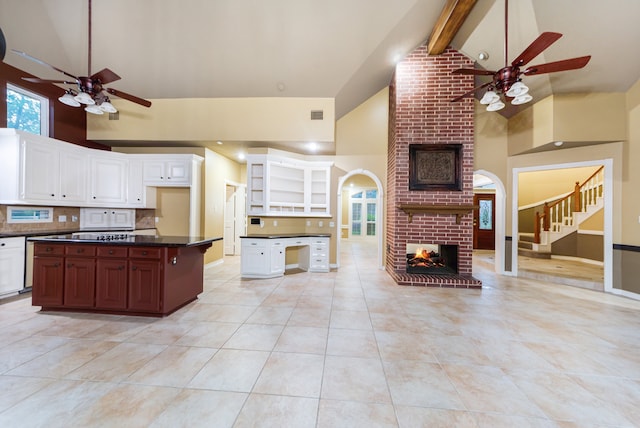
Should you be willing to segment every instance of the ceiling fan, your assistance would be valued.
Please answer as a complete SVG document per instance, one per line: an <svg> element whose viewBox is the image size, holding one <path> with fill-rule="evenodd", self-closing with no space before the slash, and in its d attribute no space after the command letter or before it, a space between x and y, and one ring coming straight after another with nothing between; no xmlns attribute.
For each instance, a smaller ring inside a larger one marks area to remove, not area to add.
<svg viewBox="0 0 640 428"><path fill-rule="evenodd" d="M505 107L500 95L510 98L513 105L518 105L526 103L532 100L532 96L528 92L529 88L522 82L522 77L569 70L579 69L587 65L590 59L590 55L537 65L524 67L531 61L561 37L563 34L552 32L544 32L537 38L515 59L509 65L508 60L508 0L505 0L505 44L504 48L505 60L505 66L497 71L492 71L477 69L454 69L453 74L472 75L483 75L492 76L492 80L451 100L453 102L459 101L481 89L488 87L487 91L480 102L487 106L487 111L496 111Z"/></svg>
<svg viewBox="0 0 640 428"><path fill-rule="evenodd" d="M76 85L77 89L67 89L59 99L62 103L79 108L84 103L86 111L94 114L113 113L118 112L110 102L108 94L116 96L149 108L153 104L149 101L113 88L102 86L121 79L116 73L107 68L91 75L91 9L92 0L88 0L88 65L87 69L89 76L76 76L23 52L13 49L13 52L30 60L51 68L74 80L51 80L27 77L21 79L35 83L43 83Z"/></svg>

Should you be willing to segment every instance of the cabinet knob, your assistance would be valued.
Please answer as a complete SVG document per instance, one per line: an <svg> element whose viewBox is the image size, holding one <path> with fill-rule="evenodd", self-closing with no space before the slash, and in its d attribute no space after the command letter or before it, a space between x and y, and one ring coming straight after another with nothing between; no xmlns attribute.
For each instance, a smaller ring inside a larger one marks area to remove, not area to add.
<svg viewBox="0 0 640 428"><path fill-rule="evenodd" d="M61 265L58 263L54 263L53 267L54 265L54 267L58 267Z"/></svg>
<svg viewBox="0 0 640 428"><path fill-rule="evenodd" d="M142 255L146 255L149 253L147 251L143 251L142 254Z"/></svg>
<svg viewBox="0 0 640 428"><path fill-rule="evenodd" d="M96 199L95 195L94 197L93 195L93 199Z"/></svg>
<svg viewBox="0 0 640 428"><path fill-rule="evenodd" d="M138 269L136 268L138 267L134 266L132 267L132 271L134 271Z"/></svg>
<svg viewBox="0 0 640 428"><path fill-rule="evenodd" d="M119 265L118 270L123 270L124 268L124 266L120 266Z"/></svg>
<svg viewBox="0 0 640 428"><path fill-rule="evenodd" d="M264 255L264 253L262 252L259 254Z"/></svg>
<svg viewBox="0 0 640 428"><path fill-rule="evenodd" d="M49 252L53 251L52 247L46 247L45 250L47 252Z"/></svg>
<svg viewBox="0 0 640 428"><path fill-rule="evenodd" d="M68 265L67 263L67 268L69 268L73 267L73 264L69 263Z"/></svg>
<svg viewBox="0 0 640 428"><path fill-rule="evenodd" d="M63 194L62 197L65 198L66 198L66 194Z"/></svg>
<svg viewBox="0 0 640 428"><path fill-rule="evenodd" d="M56 195L52 193L51 196L52 197L54 197Z"/></svg>
<svg viewBox="0 0 640 428"><path fill-rule="evenodd" d="M6 244L5 243L1 243L0 246L5 246Z"/></svg>
<svg viewBox="0 0 640 428"><path fill-rule="evenodd" d="M167 179L171 179L171 177L167 177Z"/></svg>
<svg viewBox="0 0 640 428"><path fill-rule="evenodd" d="M164 177L162 176L160 176L161 181Z"/></svg>
<svg viewBox="0 0 640 428"><path fill-rule="evenodd" d="M83 250L85 249L79 248L77 249L77 253L82 253L85 251Z"/></svg>
<svg viewBox="0 0 640 428"><path fill-rule="evenodd" d="M109 254L111 255L114 254L114 250L109 250L108 253Z"/></svg>

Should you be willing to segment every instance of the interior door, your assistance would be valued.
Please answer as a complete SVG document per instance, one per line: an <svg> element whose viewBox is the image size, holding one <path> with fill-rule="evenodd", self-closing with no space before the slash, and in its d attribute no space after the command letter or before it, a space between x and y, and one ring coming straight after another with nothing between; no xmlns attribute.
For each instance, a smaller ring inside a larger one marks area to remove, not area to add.
<svg viewBox="0 0 640 428"><path fill-rule="evenodd" d="M224 255L235 255L235 245L236 241L235 236L236 201L236 187L231 185L226 185L226 196L224 220L224 233L223 237L224 247Z"/></svg>
<svg viewBox="0 0 640 428"><path fill-rule="evenodd" d="M473 248L478 249L495 250L495 194L474 194L474 206L478 207L474 209L473 226Z"/></svg>

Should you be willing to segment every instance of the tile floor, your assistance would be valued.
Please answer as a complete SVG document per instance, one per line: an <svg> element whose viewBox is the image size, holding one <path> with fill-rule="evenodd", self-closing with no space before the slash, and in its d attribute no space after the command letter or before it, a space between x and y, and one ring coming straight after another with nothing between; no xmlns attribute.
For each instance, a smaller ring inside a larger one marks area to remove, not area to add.
<svg viewBox="0 0 640 428"><path fill-rule="evenodd" d="M496 275L482 263L474 263L474 275L485 283L482 290L438 289L396 286L384 272L373 269L368 261L376 247L342 244L342 268L329 274L295 273L278 279L242 281L239 277L238 257L226 258L222 265L207 268L205 290L200 299L165 319L94 315L42 313L30 306L30 298L0 304L0 426L5 427L354 427L546 427L576 428L640 426L640 302L594 291Z"/></svg>

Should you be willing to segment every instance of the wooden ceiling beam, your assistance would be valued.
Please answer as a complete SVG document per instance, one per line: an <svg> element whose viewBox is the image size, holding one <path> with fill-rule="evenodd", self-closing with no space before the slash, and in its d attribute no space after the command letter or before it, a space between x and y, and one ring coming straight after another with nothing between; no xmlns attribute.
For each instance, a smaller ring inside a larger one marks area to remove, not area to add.
<svg viewBox="0 0 640 428"><path fill-rule="evenodd" d="M462 25L475 4L477 0L447 0L447 1L436 23L428 40L427 46L429 55L438 55L444 52Z"/></svg>

